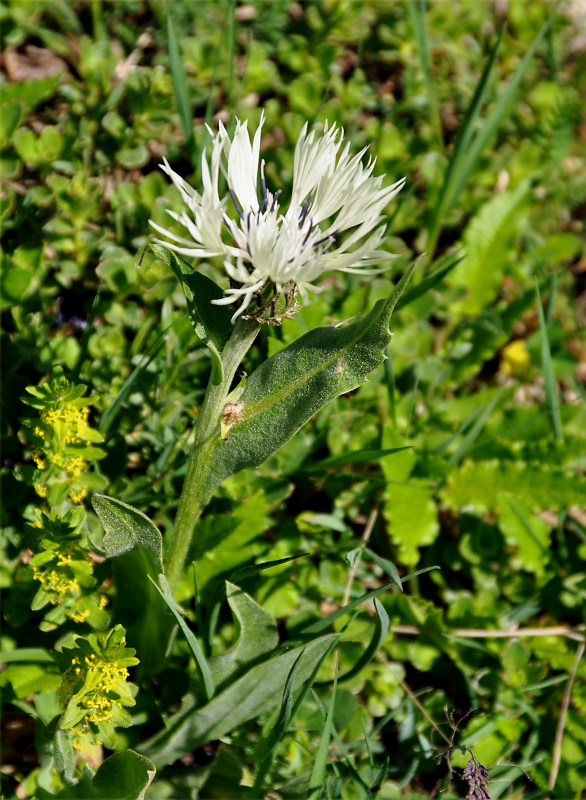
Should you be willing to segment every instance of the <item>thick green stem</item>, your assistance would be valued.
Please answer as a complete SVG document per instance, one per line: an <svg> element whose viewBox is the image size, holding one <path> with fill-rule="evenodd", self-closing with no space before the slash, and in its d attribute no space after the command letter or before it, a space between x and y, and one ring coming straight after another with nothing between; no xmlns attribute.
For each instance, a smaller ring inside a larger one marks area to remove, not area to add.
<svg viewBox="0 0 586 800"><path fill-rule="evenodd" d="M194 443L190 456L177 514L173 533L168 542L165 555L165 573L172 590L176 587L183 571L190 546L195 525L211 496L206 479L211 467L211 451L220 432L221 414L235 374L245 355L251 346L260 328L259 323L255 320L243 320L239 318L222 353L223 379L219 384L214 385L210 379L197 424Z"/></svg>

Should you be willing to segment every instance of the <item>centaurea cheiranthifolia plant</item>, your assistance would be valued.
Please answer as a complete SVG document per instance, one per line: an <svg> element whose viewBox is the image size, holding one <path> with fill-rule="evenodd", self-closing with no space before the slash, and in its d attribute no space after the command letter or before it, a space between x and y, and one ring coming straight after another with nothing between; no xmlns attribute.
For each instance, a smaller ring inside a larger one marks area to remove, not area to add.
<svg viewBox="0 0 586 800"><path fill-rule="evenodd" d="M264 322L276 325L296 311L298 297L305 303L322 275L331 271L370 274L386 269L392 256L383 249L386 206L404 184L403 180L385 188L383 178L373 176L374 160L363 163L364 151L353 156L340 128L326 126L322 136L303 128L295 149L291 196L287 208L280 208L280 194L269 189L260 155L263 114L252 141L246 124L237 120L232 138L221 124L212 142L211 159L202 154L202 192L196 191L164 161L163 168L179 190L185 207L181 212L168 211L183 230L180 234L151 222L162 237L150 245L150 251L174 272L181 284L196 335L207 346L211 359L210 379L198 414L176 517L163 538L156 526L139 510L108 496L94 495L91 501L106 531L101 546L106 556L115 557L139 550L131 560L134 585L141 590L145 609L137 655L145 672L163 669L171 630L160 600L171 610L188 639L198 671L198 697L185 715L182 710L168 719L169 726L141 744L141 753L161 766L208 741L219 738L278 702L294 672L297 687L306 682L337 643L338 634L312 635L302 645L279 649L277 627L269 614L232 583L226 581L226 597L234 613L261 617L271 631L250 663L228 668L224 656L208 661L174 602L200 516L217 488L234 473L261 465L332 399L358 388L384 359L391 337L389 326L392 312L416 265L405 267L397 286L368 312L345 321L316 328L289 343L237 383L235 375ZM228 284L220 285L187 259L222 259ZM257 781L262 784L269 759L259 771Z"/></svg>
<svg viewBox="0 0 586 800"><path fill-rule="evenodd" d="M202 192L196 191L163 160L162 168L180 192L184 209L167 213L184 229L181 234L150 221L161 237L151 246L158 258L167 262L182 282L194 327L211 350L213 371L196 427L195 437L173 532L168 535L165 551L166 577L173 588L182 572L196 521L219 484L228 476L246 467L260 465L310 419L329 399L357 387L384 357L383 351L390 338L388 323L398 293L376 312L377 332L363 321L317 329L263 364L245 383L231 392L234 375L264 322L276 324L296 311L298 297L306 304L309 291L320 291L315 282L330 271L369 274L386 270L393 255L382 248L386 229L384 209L405 184L405 178L385 187L383 176L373 176L375 160L363 161L366 149L353 156L340 128L326 123L322 136L304 124L295 147L291 196L287 208L280 206L281 190L270 191L265 176L265 162L260 155L264 112L252 140L246 123L237 120L232 138L222 124L212 137L211 158L202 152ZM182 258L206 259L221 258L229 286L223 290ZM398 289L399 294L411 274L408 268Z"/></svg>

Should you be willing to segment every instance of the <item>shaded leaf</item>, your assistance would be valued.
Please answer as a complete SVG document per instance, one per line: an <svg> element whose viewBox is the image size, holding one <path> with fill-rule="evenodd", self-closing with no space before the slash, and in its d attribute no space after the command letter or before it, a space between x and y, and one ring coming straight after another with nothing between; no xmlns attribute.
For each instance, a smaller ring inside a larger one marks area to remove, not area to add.
<svg viewBox="0 0 586 800"><path fill-rule="evenodd" d="M213 281L192 267L179 255L158 244L149 244L149 249L155 256L159 260L172 270L180 282L186 298L189 316L198 338L204 342L210 351L212 362L212 381L217 384L221 382L223 371L220 354L227 341L233 326L231 321L232 311L228 307L215 305L210 301L222 298L224 293Z"/></svg>
<svg viewBox="0 0 586 800"><path fill-rule="evenodd" d="M306 650L299 662L294 691L307 681L323 654L337 637L333 635L327 635L304 645L292 649L254 667L206 705L198 709L188 706L167 720L167 728L143 744L140 749L160 767L173 762L182 755L208 742L221 737L245 722L272 708L281 701L288 676L301 651Z"/></svg>
<svg viewBox="0 0 586 800"><path fill-rule="evenodd" d="M106 532L102 542L102 548L108 557L115 557L136 547L143 552L145 561L155 574L162 573L162 535L151 520L144 514L130 505L105 495L95 494L92 498L92 504Z"/></svg>
<svg viewBox="0 0 586 800"><path fill-rule="evenodd" d="M279 639L276 624L271 615L267 612L239 587L230 582L226 581L226 596L239 630L238 640L234 646L224 653L209 659L209 666L216 686L220 686L252 664L259 661L262 657L271 652L277 647Z"/></svg>

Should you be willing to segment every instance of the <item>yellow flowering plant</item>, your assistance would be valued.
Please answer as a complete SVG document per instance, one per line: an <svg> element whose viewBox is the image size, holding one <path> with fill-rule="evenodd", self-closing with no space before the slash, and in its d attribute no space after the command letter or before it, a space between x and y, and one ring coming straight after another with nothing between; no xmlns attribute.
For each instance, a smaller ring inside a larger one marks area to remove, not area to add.
<svg viewBox="0 0 586 800"><path fill-rule="evenodd" d="M87 637L75 636L75 646L65 647L56 655L62 674L60 693L60 702L63 712L60 723L61 729L69 731L72 737L73 746L78 749L84 745L100 743L112 749L116 744L115 727L129 727L132 723L128 709L135 705L135 698L138 688L135 684L128 682L128 667L138 664L134 649L126 647L125 630L120 624L104 633L91 633Z"/></svg>
<svg viewBox="0 0 586 800"><path fill-rule="evenodd" d="M105 609L107 597L97 590L97 581L93 574L93 564L87 549L84 545L82 531L85 515L83 509L77 507L62 515L53 509L47 514L37 510L37 521L26 525L31 547L36 553L29 561L35 579L41 584L31 603L32 610L39 610L50 604L50 609L40 624L40 630L51 631L69 619L79 623L86 622L95 628L104 628L110 619Z"/></svg>
<svg viewBox="0 0 586 800"><path fill-rule="evenodd" d="M40 497L46 498L51 506L57 506L67 500L79 505L90 492L104 487L105 482L101 476L89 472L90 462L103 458L106 453L96 445L103 443L103 436L88 424L89 407L97 400L97 396L84 397L86 386L70 382L65 376L61 367L55 366L51 381L43 383L40 387L29 386L26 390L31 396L22 397L22 401L39 412L39 417L23 420L22 434L31 448L31 454L36 466L32 479L35 490Z"/></svg>

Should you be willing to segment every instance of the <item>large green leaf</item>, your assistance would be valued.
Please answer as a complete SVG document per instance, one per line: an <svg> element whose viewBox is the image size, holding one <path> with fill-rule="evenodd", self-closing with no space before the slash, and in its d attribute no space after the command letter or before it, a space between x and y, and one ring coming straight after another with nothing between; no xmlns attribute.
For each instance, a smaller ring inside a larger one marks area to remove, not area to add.
<svg viewBox="0 0 586 800"><path fill-rule="evenodd" d="M162 559L162 537L153 522L141 512L126 503L104 495L93 495L92 504L106 532L101 546L108 556L113 558L113 569L117 590L115 605L117 618L127 629L129 644L135 648L143 670L150 674L158 672L164 665L166 647L169 639L170 619L165 603L147 576L155 577L163 572Z"/></svg>
<svg viewBox="0 0 586 800"><path fill-rule="evenodd" d="M123 750L112 755L104 761L93 776L87 765L80 781L73 786L68 787L55 795L43 795L62 799L69 798L73 800L143 800L156 771L155 765L147 758L131 750Z"/></svg>
<svg viewBox="0 0 586 800"><path fill-rule="evenodd" d="M239 400L242 410L241 417L232 424L224 439L218 435L210 457L213 463L206 487L210 494L229 476L243 469L260 465L284 444L330 400L361 385L372 370L383 362L385 348L391 340L389 323L394 307L404 290L415 267L415 262L407 270L388 299L379 301L369 314L353 322L330 325L309 332L264 362L250 377Z"/></svg>
<svg viewBox="0 0 586 800"><path fill-rule="evenodd" d="M150 243L149 248L156 258L172 270L180 282L186 298L189 315L197 336L205 343L210 352L212 360L212 381L217 384L221 382L223 371L220 353L226 343L233 326L231 321L232 311L225 306L215 305L210 301L220 299L223 295L222 290L211 280L196 270L177 254L160 245Z"/></svg>
<svg viewBox="0 0 586 800"><path fill-rule="evenodd" d="M239 636L235 645L224 653L209 659L209 665L215 685L221 688L229 679L240 673L247 667L258 661L277 647L279 640L277 626L271 615L267 612L239 587L227 581L226 586L226 593L227 599L239 629Z"/></svg>
<svg viewBox="0 0 586 800"><path fill-rule="evenodd" d="M206 705L198 709L188 706L167 720L167 728L143 744L141 751L155 762L158 767L171 763L184 754L191 751L207 742L220 738L243 723L256 717L281 702L287 679L301 651L306 649L298 664L295 689L299 688L310 677L315 666L337 635L333 634L318 638L307 644L294 648L252 668Z"/></svg>

